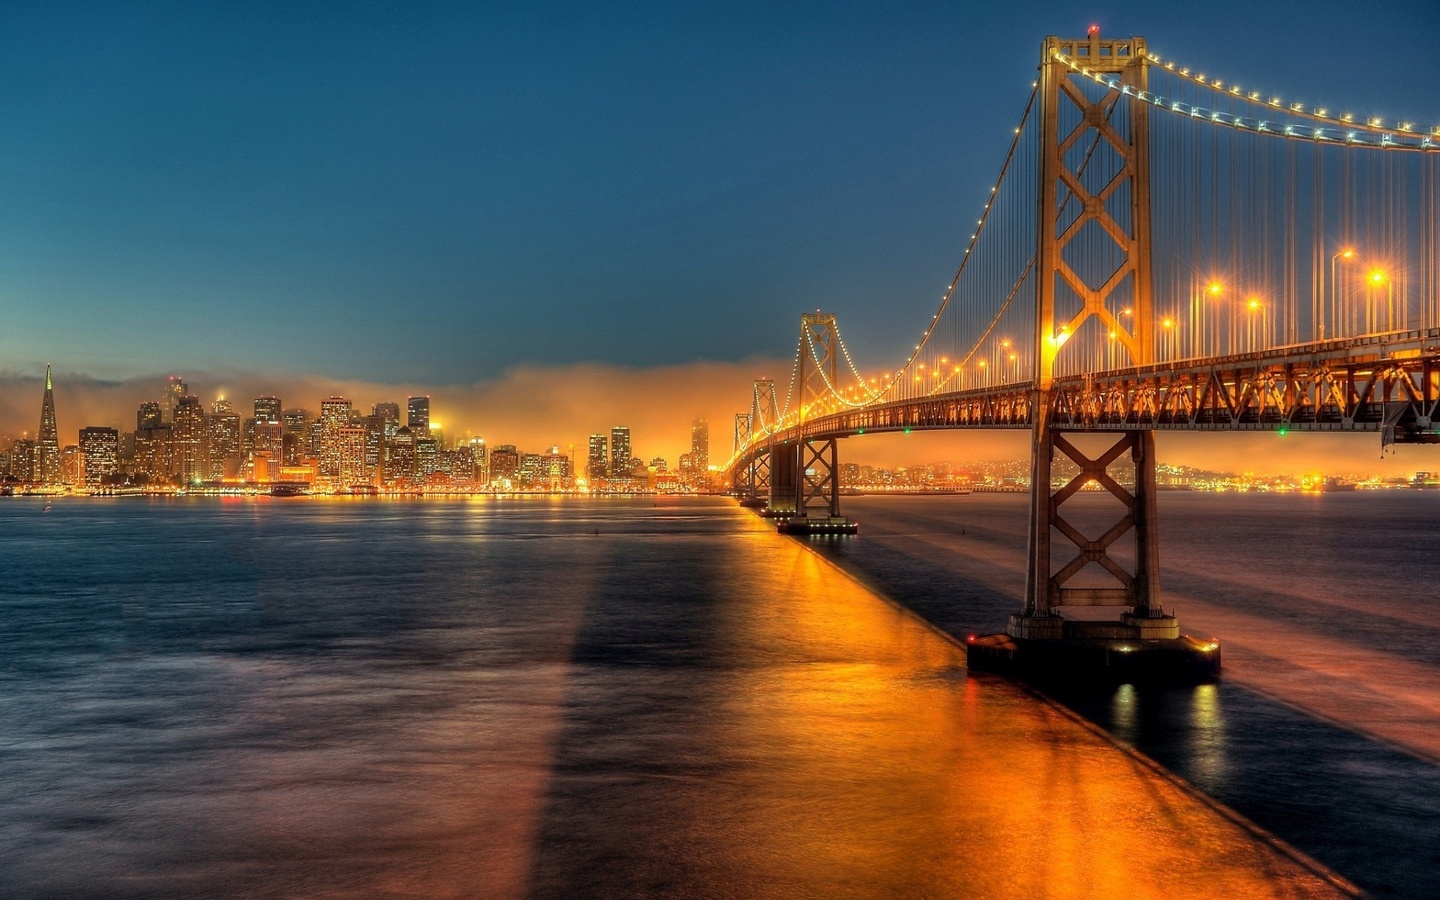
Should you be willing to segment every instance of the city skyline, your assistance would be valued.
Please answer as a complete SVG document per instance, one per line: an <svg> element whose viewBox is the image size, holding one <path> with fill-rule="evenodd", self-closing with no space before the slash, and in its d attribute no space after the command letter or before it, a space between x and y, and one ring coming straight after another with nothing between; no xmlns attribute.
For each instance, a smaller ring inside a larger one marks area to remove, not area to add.
<svg viewBox="0 0 1440 900"><path fill-rule="evenodd" d="M562 380L539 368L521 369L496 382L430 393L437 422L486 439L538 450L574 446L578 467L591 435L628 421L633 432L645 435L645 460L660 456L677 468L681 454L691 450L690 421L698 417L710 421L710 462L721 466L729 455L732 435L722 426L733 418L735 397L748 390L754 371L781 371L782 367L753 362L731 366L712 364L696 372L678 366L656 372L576 365ZM1381 452L1379 435L1366 433L1210 434L1157 431L1158 457L1167 464L1214 470L1217 460L1234 460L1222 470L1277 475L1315 473L1392 477L1410 476L1419 471L1440 471L1440 445L1398 445ZM845 462L891 467L924 466L943 460L959 463L1015 459L1028 455L1029 431L1023 430L869 435L844 442ZM170 374L110 383L82 377L76 386L62 369L56 376L59 445L74 445L79 429L96 426L133 430L136 405L159 397ZM226 397L248 409L253 398L274 395L308 398L304 407L316 414L324 397L343 396L365 406L396 399L404 417L406 398L427 389L362 382L341 382L315 378L231 377L223 394L202 377L188 381L207 398ZM45 378L0 373L0 442L36 435Z"/></svg>
<svg viewBox="0 0 1440 900"><path fill-rule="evenodd" d="M635 446L628 425L612 425L607 433L592 434L577 453L575 442L544 440L540 450L509 442L503 433L487 439L472 428L451 424L448 434L441 420L432 417L431 394L412 395L369 403L332 393L318 400L293 397L290 403L272 393L254 396L249 402L219 395L209 402L180 375L155 380L153 396L136 404L132 422L115 427L91 423L78 429L75 444L61 440L51 366L46 367L38 432L21 431L18 437L0 436L0 477L11 491L15 486L83 490L124 486L128 488L226 487L306 484L327 493L409 491L611 490L712 491L716 485L709 466L709 428L704 416L690 419L687 451L674 457L646 455L646 445ZM105 416L116 421L114 409Z"/></svg>

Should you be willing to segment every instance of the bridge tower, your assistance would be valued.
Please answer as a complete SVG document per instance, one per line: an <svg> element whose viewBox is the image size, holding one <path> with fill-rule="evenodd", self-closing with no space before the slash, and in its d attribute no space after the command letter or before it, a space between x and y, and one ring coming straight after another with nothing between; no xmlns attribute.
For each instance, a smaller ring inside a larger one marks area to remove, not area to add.
<svg viewBox="0 0 1440 900"><path fill-rule="evenodd" d="M735 496L743 501L752 500L756 495L753 477L753 467L749 465L738 465L733 470L734 480L733 488ZM738 456L749 443L751 431L750 413L741 412L734 415L734 425L733 455Z"/></svg>
<svg viewBox="0 0 1440 900"><path fill-rule="evenodd" d="M834 435L810 434L806 423L835 411L828 406L835 394L840 348L835 315L818 312L802 314L796 386L798 390L796 412L801 436L797 441L771 445L771 514L784 518L779 530L788 533L855 533L855 524L841 516L839 505L839 477L837 439Z"/></svg>
<svg viewBox="0 0 1440 900"><path fill-rule="evenodd" d="M749 440L774 430L779 423L779 408L773 379L756 379L752 387L752 405L748 414L736 414L737 447L743 447ZM773 457L768 440L737 468L737 490L742 480L748 490L743 496L747 505L763 505L760 500L772 492L772 465ZM741 436L742 419L744 423L743 441Z"/></svg>
<svg viewBox="0 0 1440 900"><path fill-rule="evenodd" d="M1103 39L1094 27L1085 39L1069 40L1049 36L1043 43L1039 82L1041 123L1038 225L1032 479L1026 599L1023 614L1012 616L1007 631L1019 639L1076 636L1156 638L1179 637L1178 622L1161 612L1155 510L1154 439L1151 431L1128 431L1096 455L1084 451L1051 424L1053 409L1052 379L1068 360L1064 350L1071 338L1114 339L1136 366L1153 363L1155 333L1152 297L1148 109L1134 94L1147 88L1147 56L1144 38ZM1065 517L1064 503L1093 483L1120 500L1119 518L1098 537L1084 534ZM1121 607L1121 619L1091 633L1059 617L1060 607ZM1114 241L1121 261L1112 271L1098 271L1078 250L1098 238ZM1118 76L1125 89L1090 100L1081 84L1091 72ZM1080 473L1057 489L1053 481L1056 450L1080 467ZM1110 467L1127 454L1134 468L1133 486L1126 487ZM1073 545L1074 555L1057 567L1052 557L1056 535ZM1133 563L1128 567L1111 553L1128 534L1134 541ZM1080 62L1079 72L1056 57L1058 53Z"/></svg>

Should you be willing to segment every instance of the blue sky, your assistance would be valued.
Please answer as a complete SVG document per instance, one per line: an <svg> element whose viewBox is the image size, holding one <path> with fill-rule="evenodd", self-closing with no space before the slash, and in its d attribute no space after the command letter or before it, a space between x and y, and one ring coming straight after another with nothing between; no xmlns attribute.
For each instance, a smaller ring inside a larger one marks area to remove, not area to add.
<svg viewBox="0 0 1440 900"><path fill-rule="evenodd" d="M1267 4L1220 1L1201 4L1108 3L520 4L5 4L0 17L0 369L31 372L46 363L108 379L195 368L282 371L409 385L473 384L519 365L594 363L638 367L790 356L800 310L835 310L852 345L870 361L899 357L949 279L1026 98L1045 33L1079 34L1093 21L1109 33L1144 33L1154 51L1281 94L1440 124L1434 69L1440 14L1434 2Z"/></svg>

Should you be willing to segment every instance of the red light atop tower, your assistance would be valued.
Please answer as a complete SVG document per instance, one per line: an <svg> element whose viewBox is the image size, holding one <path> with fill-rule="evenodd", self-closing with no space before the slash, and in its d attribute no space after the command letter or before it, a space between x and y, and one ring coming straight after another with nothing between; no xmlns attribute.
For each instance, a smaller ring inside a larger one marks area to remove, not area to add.
<svg viewBox="0 0 1440 900"><path fill-rule="evenodd" d="M1087 34L1093 36L1098 35L1100 29L1098 24L1092 24L1088 27Z"/></svg>

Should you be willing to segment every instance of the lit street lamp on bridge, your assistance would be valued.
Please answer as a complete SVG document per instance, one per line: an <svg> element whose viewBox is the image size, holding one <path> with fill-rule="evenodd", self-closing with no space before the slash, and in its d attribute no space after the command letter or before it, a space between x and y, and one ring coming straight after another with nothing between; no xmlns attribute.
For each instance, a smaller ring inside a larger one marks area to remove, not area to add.
<svg viewBox="0 0 1440 900"><path fill-rule="evenodd" d="M1160 339L1159 343L1160 357L1165 360L1173 360L1179 357L1178 334L1175 318L1166 315L1160 322Z"/></svg>
<svg viewBox="0 0 1440 900"><path fill-rule="evenodd" d="M1367 279L1366 302L1368 323L1372 333L1380 331L1377 320L1379 319L1378 298L1371 290L1372 287L1377 289L1382 284L1386 285L1387 293L1384 330L1391 331L1396 329L1394 302L1394 281L1384 271L1376 269L1371 272Z"/></svg>
<svg viewBox="0 0 1440 900"><path fill-rule="evenodd" d="M1251 297L1247 302L1246 337L1247 349L1252 353L1273 345L1273 340L1269 330L1273 322L1265 305L1256 297Z"/></svg>
<svg viewBox="0 0 1440 900"><path fill-rule="evenodd" d="M1206 300L1214 301L1219 298L1223 291L1223 286L1217 281L1213 281L1197 296L1190 299L1190 357L1196 358L1219 353L1220 335L1219 315L1208 308Z"/></svg>
<svg viewBox="0 0 1440 900"><path fill-rule="evenodd" d="M1339 285L1337 277L1337 260L1342 259L1348 261L1354 258L1355 253L1353 248L1343 248L1332 256L1330 269L1331 281L1331 305L1330 314L1334 315L1337 324L1343 320L1340 314L1340 308ZM1324 306L1323 290L1317 300L1317 308L1312 312L1317 340L1321 341L1325 340L1325 327L1327 312ZM1350 330L1353 331L1353 324Z"/></svg>

